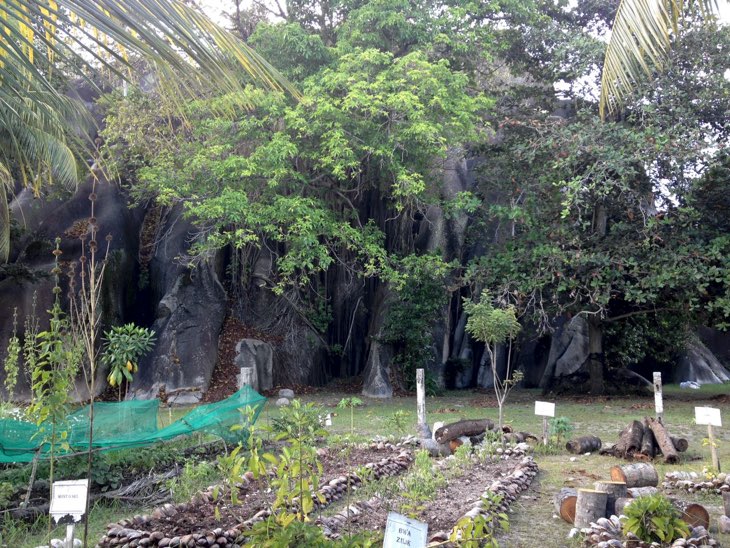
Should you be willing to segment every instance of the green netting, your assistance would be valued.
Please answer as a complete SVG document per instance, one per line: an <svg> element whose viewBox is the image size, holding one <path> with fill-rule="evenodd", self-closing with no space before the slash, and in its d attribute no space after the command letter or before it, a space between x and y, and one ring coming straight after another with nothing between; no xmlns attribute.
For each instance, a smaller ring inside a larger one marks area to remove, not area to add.
<svg viewBox="0 0 730 548"><path fill-rule="evenodd" d="M196 432L210 433L231 440L239 439L247 426L256 420L266 399L251 388L246 386L225 400L196 407L181 418L164 428L158 428L159 400L129 401L114 403L102 402L94 404L94 426L92 447L99 450L105 450L144 446ZM19 462L31 462L37 453L42 458L47 458L51 447L45 440L50 436L52 424L37 425L30 422L3 418L0 422L0 463ZM61 424L56 425L56 432L66 432L69 448L65 452L86 451L89 446L89 407L85 406L67 416ZM239 411L247 407L252 409L250 417ZM244 428L238 432L232 432L231 427L237 424ZM56 451L59 455L65 453L57 447Z"/></svg>

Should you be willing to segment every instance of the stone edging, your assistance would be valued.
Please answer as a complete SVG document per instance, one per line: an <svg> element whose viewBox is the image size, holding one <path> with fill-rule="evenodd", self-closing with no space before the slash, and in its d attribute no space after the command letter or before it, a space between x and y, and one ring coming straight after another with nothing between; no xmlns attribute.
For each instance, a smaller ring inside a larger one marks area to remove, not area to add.
<svg viewBox="0 0 730 548"><path fill-rule="evenodd" d="M730 490L730 475L726 474L718 474L718 476L710 480L701 480L701 475L695 472L675 471L670 471L665 474L665 478L661 485L662 489L681 489L691 493L699 491L705 491L720 494Z"/></svg>
<svg viewBox="0 0 730 548"><path fill-rule="evenodd" d="M130 519L125 519L109 526L107 532L97 544L97 548L108 548L118 546L122 548L150 547L169 548L197 547L206 548L221 548L226 547L239 548L244 541L242 531L249 529L254 523L265 520L270 514L270 510L262 510L241 524L227 530L219 528L209 532L184 535L170 538L158 531L144 531L145 526L153 520L165 516L171 517L179 513L189 511L202 503L213 502L213 487L195 496L190 503L175 504L166 504L157 508L149 515L137 515ZM354 487L383 477L398 475L409 467L413 459L412 452L402 449L397 455L386 457L378 461L365 464L363 468L372 470L371 478L360 478L356 473L352 472L332 480L317 491L326 499L324 503L315 502L316 508L322 508L346 495L348 483Z"/></svg>

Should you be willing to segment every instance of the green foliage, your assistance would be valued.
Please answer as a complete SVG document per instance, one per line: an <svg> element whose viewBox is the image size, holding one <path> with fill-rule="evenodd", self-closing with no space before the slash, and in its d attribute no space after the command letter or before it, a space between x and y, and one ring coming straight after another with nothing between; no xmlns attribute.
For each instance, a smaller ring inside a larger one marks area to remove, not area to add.
<svg viewBox="0 0 730 548"><path fill-rule="evenodd" d="M416 454L414 463L411 469L402 481L402 496L405 500L401 506L402 511L408 515L415 518L424 507L423 503L431 499L436 493L441 488L446 484L446 479L440 470L433 467L428 451L424 450L419 450Z"/></svg>
<svg viewBox="0 0 730 548"><path fill-rule="evenodd" d="M0 482L0 508L7 508L12 499L12 498L16 491L15 487L12 483L3 481L4 482Z"/></svg>
<svg viewBox="0 0 730 548"><path fill-rule="evenodd" d="M625 512L627 519L623 526L624 534L631 532L644 542L658 542L664 544L669 544L681 537L686 538L689 533L689 529L686 523L680 519L679 512L666 497L660 494L639 497L626 507Z"/></svg>
<svg viewBox="0 0 730 548"><path fill-rule="evenodd" d="M279 416L271 419L271 428L276 437L282 439L296 438L312 443L318 438L326 436L327 432L322 428L321 421L321 417L324 413L324 409L319 405L312 402L302 404L299 400L295 399L290 402L290 405L281 407Z"/></svg>
<svg viewBox="0 0 730 548"><path fill-rule="evenodd" d="M111 368L107 378L111 387L118 386L121 394L121 386L124 380L128 383L132 381L133 375L138 369L138 361L141 357L152 349L155 339L155 334L149 329L131 323L121 326L115 326L104 334L104 346L101 358L102 363Z"/></svg>
<svg viewBox="0 0 730 548"><path fill-rule="evenodd" d="M449 536L450 541L466 548L497 548L501 545L495 537L495 531L509 532L509 519L506 513L496 511L503 500L502 496L488 491L482 498L482 512L474 518L465 517L460 519L453 528Z"/></svg>
<svg viewBox="0 0 730 548"><path fill-rule="evenodd" d="M549 420L549 434L552 439L553 437L555 445L560 445L562 441L568 438L574 430L573 425L567 417L562 416L560 417L554 417Z"/></svg>
<svg viewBox="0 0 730 548"><path fill-rule="evenodd" d="M338 409L350 409L350 435L354 434L354 408L363 405L363 401L356 397L349 397L339 400L341 401L337 404Z"/></svg>
<svg viewBox="0 0 730 548"><path fill-rule="evenodd" d="M189 502L196 493L207 487L220 479L220 469L208 461L198 462L190 461L186 461L180 474L168 482L168 488L172 491L173 500L178 503Z"/></svg>
<svg viewBox="0 0 730 548"><path fill-rule="evenodd" d="M394 430L402 435L409 430L409 423L412 418L412 414L407 411L402 409L397 409L390 417L386 417L385 421L389 428Z"/></svg>
<svg viewBox="0 0 730 548"><path fill-rule="evenodd" d="M400 260L401 274L403 283L398 286L395 302L388 309L384 328L383 341L393 345L396 353L393 361L398 367L403 384L409 389L415 389L416 369L423 368L433 357L431 345L434 320L439 317L447 303L447 282L452 264L447 263L435 255L410 255ZM439 388L426 367L426 395L436 395Z"/></svg>
<svg viewBox="0 0 730 548"><path fill-rule="evenodd" d="M514 306L509 305L504 308L494 308L489 292L485 290L481 294L479 302L475 303L469 299L464 299L464 310L468 317L466 328L467 332L475 339L492 347L513 339L519 334L521 327L516 317L516 310Z"/></svg>
<svg viewBox="0 0 730 548"><path fill-rule="evenodd" d="M284 520L269 517L268 519L258 522L248 531L244 533L248 541L246 545L273 548L295 546L305 546L315 548L370 548L382 545L382 538L375 532L362 532L352 536L336 540L331 540L326 537L321 527L305 523L294 519Z"/></svg>
<svg viewBox="0 0 730 548"><path fill-rule="evenodd" d="M17 308L14 308L13 315L13 330L7 346L5 359L3 363L3 367L5 375L4 385L8 401L12 400L15 387L16 386L19 372L19 360L22 349L19 338L17 335Z"/></svg>

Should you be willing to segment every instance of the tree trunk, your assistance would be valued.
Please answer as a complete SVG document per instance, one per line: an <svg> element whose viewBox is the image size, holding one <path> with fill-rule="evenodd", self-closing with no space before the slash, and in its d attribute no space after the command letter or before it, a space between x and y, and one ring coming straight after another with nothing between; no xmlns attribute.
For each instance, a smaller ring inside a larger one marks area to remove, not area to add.
<svg viewBox="0 0 730 548"><path fill-rule="evenodd" d="M688 448L688 440L684 438L678 438L670 436L671 441L675 448L679 452L686 452Z"/></svg>
<svg viewBox="0 0 730 548"><path fill-rule="evenodd" d="M615 481L599 481L595 483L595 489L598 491L602 491L608 494L607 500L606 515L605 517L610 517L615 511L615 504L617 499L627 497L627 488L625 482Z"/></svg>
<svg viewBox="0 0 730 548"><path fill-rule="evenodd" d="M615 447L616 453L622 458L629 458L641 450L644 433L644 428L640 421L634 420L621 432L619 440Z"/></svg>
<svg viewBox="0 0 730 548"><path fill-rule="evenodd" d="M601 321L596 314L588 317L589 350L588 365L588 372L590 377L589 384L590 393L594 395L604 394L605 390L605 380L603 358L603 333Z"/></svg>
<svg viewBox="0 0 730 548"><path fill-rule="evenodd" d="M650 459L653 459L655 455L655 438L651 429L647 425L644 429L641 445L640 453L646 456Z"/></svg>
<svg viewBox="0 0 730 548"><path fill-rule="evenodd" d="M577 489L576 512L574 524L578 529L582 528L589 527L591 522L594 522L605 516L608 496L607 492L585 489Z"/></svg>
<svg viewBox="0 0 730 548"><path fill-rule="evenodd" d="M494 429L494 424L492 420L488 419L483 419L479 420L464 420L446 425L435 431L435 440L440 443L446 443L451 440L463 436L474 436L482 433L488 430Z"/></svg>
<svg viewBox="0 0 730 548"><path fill-rule="evenodd" d="M563 487L553 498L555 510L562 519L569 523L573 524L575 520L577 493L575 489Z"/></svg>
<svg viewBox="0 0 730 548"><path fill-rule="evenodd" d="M657 487L659 480L658 474L654 466L648 463L634 463L626 465L615 466L610 469L611 480L616 481L621 481L626 483L627 488L640 487Z"/></svg>
<svg viewBox="0 0 730 548"><path fill-rule="evenodd" d="M568 441L566 444L566 448L570 453L577 454L581 454L598 450L600 450L602 443L598 437L594 436L584 436Z"/></svg>
<svg viewBox="0 0 730 548"><path fill-rule="evenodd" d="M730 492L726 491L722 493L724 514L726 517L730 517Z"/></svg>
<svg viewBox="0 0 730 548"><path fill-rule="evenodd" d="M627 506L631 504L634 499L629 497L617 498L614 505L614 513L617 517L625 513L624 511Z"/></svg>
<svg viewBox="0 0 730 548"><path fill-rule="evenodd" d="M664 456L664 463L671 464L678 462L679 459L678 454L670 437L664 426L658 421L648 417L646 420L647 425L653 432L657 443Z"/></svg>
<svg viewBox="0 0 730 548"><path fill-rule="evenodd" d="M700 504L674 499L670 499L674 507L678 509L681 514L680 518L692 527L703 526L706 530L709 526L709 513L705 507Z"/></svg>

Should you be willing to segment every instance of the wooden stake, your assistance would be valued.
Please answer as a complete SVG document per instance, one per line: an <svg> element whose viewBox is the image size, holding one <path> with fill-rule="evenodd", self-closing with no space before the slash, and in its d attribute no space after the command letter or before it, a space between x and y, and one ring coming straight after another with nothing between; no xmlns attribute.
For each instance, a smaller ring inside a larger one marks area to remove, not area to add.
<svg viewBox="0 0 730 548"><path fill-rule="evenodd" d="M708 435L711 451L713 469L718 473L722 472L721 471L720 464L716 446L714 433L713 430L712 425L708 425Z"/></svg>
<svg viewBox="0 0 730 548"><path fill-rule="evenodd" d="M661 423L663 419L663 410L662 387L662 381L660 372L653 372L653 382L655 401L656 419Z"/></svg>
<svg viewBox="0 0 730 548"><path fill-rule="evenodd" d="M254 371L253 367L240 368L239 385L239 390L245 386L249 386L253 387Z"/></svg>
<svg viewBox="0 0 730 548"><path fill-rule="evenodd" d="M423 368L416 369L416 384L417 406L417 430L420 438L430 438L431 434L426 417L425 390L425 373Z"/></svg>
<svg viewBox="0 0 730 548"><path fill-rule="evenodd" d="M548 444L548 420L547 416L543 416L543 443L546 447Z"/></svg>

